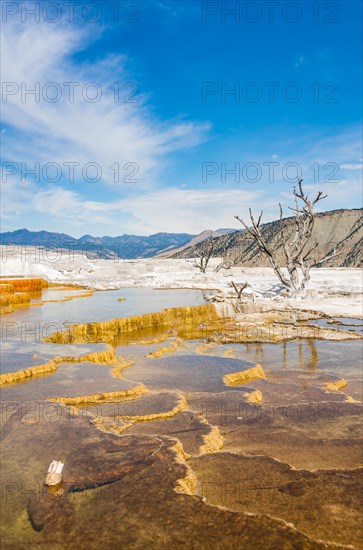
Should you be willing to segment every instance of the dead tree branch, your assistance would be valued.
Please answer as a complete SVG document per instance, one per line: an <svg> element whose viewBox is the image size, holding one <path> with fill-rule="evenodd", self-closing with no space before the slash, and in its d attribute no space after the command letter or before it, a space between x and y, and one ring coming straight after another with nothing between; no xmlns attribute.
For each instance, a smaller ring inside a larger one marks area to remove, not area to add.
<svg viewBox="0 0 363 550"><path fill-rule="evenodd" d="M231 252L225 249L222 255L222 260L220 264L218 264L214 271L218 272L222 269L228 270L232 268L236 263L236 259L232 260L231 257Z"/></svg>
<svg viewBox="0 0 363 550"><path fill-rule="evenodd" d="M248 285L248 283L247 282L243 284L238 288L238 287L234 281L231 281L231 283L237 295L238 300L241 300L242 295L243 291Z"/></svg>
<svg viewBox="0 0 363 550"><path fill-rule="evenodd" d="M314 205L326 197L320 190L314 199L310 200L308 195L304 193L302 185L303 180L299 178L297 187L293 189L295 208L288 207L294 212L294 230L288 220L283 218L283 212L281 204L279 204L279 224L278 241L281 245L284 262L288 273L286 277L278 260L276 251L266 241L260 227L263 211L256 222L250 209L249 209L252 226L248 226L242 218L234 216L243 226L256 243L260 251L267 256L275 273L290 295L296 295L302 292L310 278L310 269L335 256L336 252L318 261L314 262L311 257L312 252L318 247L318 243L310 244L315 221Z"/></svg>
<svg viewBox="0 0 363 550"><path fill-rule="evenodd" d="M192 263L194 267L198 268L202 273L205 273L209 263L214 251L214 240L211 232L209 237L206 241L202 242L197 250L194 246L194 251L195 257L188 259L187 257L186 260L188 263Z"/></svg>

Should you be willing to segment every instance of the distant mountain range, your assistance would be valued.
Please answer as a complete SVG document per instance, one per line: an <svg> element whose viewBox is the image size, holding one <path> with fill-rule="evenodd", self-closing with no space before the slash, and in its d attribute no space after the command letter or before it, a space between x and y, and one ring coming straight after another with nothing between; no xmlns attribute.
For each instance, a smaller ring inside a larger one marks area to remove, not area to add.
<svg viewBox="0 0 363 550"><path fill-rule="evenodd" d="M311 240L311 244L319 243L314 255L315 260L321 259L336 250L340 254L324 263L324 267L363 267L363 209L342 209L317 214ZM213 256L222 256L225 251L229 253L231 258L239 265L254 267L261 267L270 266L268 258L260 252L257 246L245 230L242 230L215 238ZM275 251L279 260L283 266L283 254L279 232L279 220L261 225L261 232L271 249ZM185 257L192 257L201 245L197 244L195 248L185 248L172 256L178 258ZM288 218L288 223L294 224L294 218Z"/></svg>
<svg viewBox="0 0 363 550"><path fill-rule="evenodd" d="M210 238L210 237L214 238L233 233L237 231L236 229L228 229L224 228L214 231L210 230L206 230L195 236L189 241L178 248L170 247L170 248L158 253L156 256L158 258L168 258L173 256L178 253L181 253L182 251L195 246L200 243Z"/></svg>
<svg viewBox="0 0 363 550"><path fill-rule="evenodd" d="M238 265L257 267L270 266L268 258L262 254L244 229L240 230L228 229L206 230L197 235L185 233L158 233L148 236L129 235L96 237L85 235L78 239L65 234L43 231L35 232L24 229L0 234L0 245L27 245L55 249L69 249L85 253L87 257L110 258L118 257L128 259L157 257L158 258L179 258L192 257L206 239L212 236L214 240L214 256L222 256L226 250ZM323 265L327 267L363 267L363 222L362 209L343 210L343 209L317 214L311 242L318 244L314 259L321 258L335 250L340 253ZM261 225L262 234L282 262L282 252L279 234L279 220Z"/></svg>
<svg viewBox="0 0 363 550"><path fill-rule="evenodd" d="M0 245L25 245L55 249L69 249L86 253L88 257L112 258L117 257L128 259L153 257L160 254L165 253L167 257L174 253L199 242L208 237L212 231L206 231L197 236L193 234L181 233L158 233L148 236L124 235L113 237L108 236L96 237L86 234L78 239L63 233L48 232L44 230L36 232L22 229L11 232L0 233ZM212 232L213 236L219 236L236 230L233 229L222 229Z"/></svg>

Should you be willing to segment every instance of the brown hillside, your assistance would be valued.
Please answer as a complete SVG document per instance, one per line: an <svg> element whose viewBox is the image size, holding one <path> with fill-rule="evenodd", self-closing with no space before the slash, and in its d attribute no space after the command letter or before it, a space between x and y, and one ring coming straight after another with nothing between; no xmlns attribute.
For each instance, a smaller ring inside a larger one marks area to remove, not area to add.
<svg viewBox="0 0 363 550"><path fill-rule="evenodd" d="M325 267L363 267L363 222L362 209L353 209L351 210L338 210L321 213L317 215L311 240L311 244L319 243L314 257L317 261L333 251L335 246L339 255L324 263ZM232 258L236 259L237 265L241 265L253 267L265 267L270 266L268 258L258 250L258 248L246 231L243 230L232 234L224 235L215 239L215 256L221 256L224 250L230 251ZM279 220L261 225L262 233L272 249L276 251L278 257L283 266L283 259L281 245L279 237ZM172 257L192 257L194 248L189 248L184 251ZM288 219L293 230L293 217Z"/></svg>

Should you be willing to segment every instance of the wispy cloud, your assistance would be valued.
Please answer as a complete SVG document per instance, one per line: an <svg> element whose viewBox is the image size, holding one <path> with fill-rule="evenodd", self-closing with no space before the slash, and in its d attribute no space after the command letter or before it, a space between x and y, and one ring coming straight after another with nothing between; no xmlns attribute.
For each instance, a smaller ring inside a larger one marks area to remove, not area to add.
<svg viewBox="0 0 363 550"><path fill-rule="evenodd" d="M127 69L127 58L119 55L110 55L93 63L76 63L73 55L84 49L94 38L87 30L69 26L42 24L12 24L2 25L3 69L4 81L8 83L8 91L19 88L14 94L9 93L3 106L3 123L9 131L4 135L3 156L7 161L27 162L32 166L36 160L42 163L56 162L61 165L65 162L79 162L81 166L89 162L97 162L103 170L101 184L113 185L115 179L110 168L116 161L122 169L128 162L138 164L139 186L148 186L157 179L171 152L187 147L194 146L203 141L209 128L208 124L188 120L180 121L160 121L153 113L147 102L146 94L135 94L136 84ZM22 86L30 90L39 85L41 101L37 102L33 94L21 95ZM47 97L60 99L52 103L44 99L43 94ZM137 103L125 102L127 96L136 99ZM120 94L117 99L114 83L119 85ZM100 91L101 95L99 101L91 102ZM74 102L68 100L74 92ZM86 87L92 82L98 85ZM70 86L66 82L78 84ZM48 86L52 82L56 85Z"/></svg>
<svg viewBox="0 0 363 550"><path fill-rule="evenodd" d="M346 164L341 164L340 168L347 170L362 170L363 168L363 164L361 163L344 163Z"/></svg>
<svg viewBox="0 0 363 550"><path fill-rule="evenodd" d="M75 233L149 233L164 231L198 232L204 229L235 225L234 215L248 216L249 205L255 211L264 210L264 222L278 216L277 201L281 200L285 207L291 203L292 182L281 177L286 163L300 164L307 190L322 189L329 197L320 205L325 209L359 206L361 197L361 134L356 125L334 124L318 117L313 127L299 119L299 105L294 106L297 119L264 119L263 125L250 119L248 124L242 124L240 105L236 105L236 126L229 123L225 104L216 105L215 110L195 109L195 96L190 95L190 102L166 101L154 106L149 99L155 92L155 81L141 72L150 59L137 49L135 60L119 52L110 51L110 42L104 39L102 26L91 26L39 23L16 24L9 21L2 29L3 80L16 86L3 105L3 161L23 163L32 168L35 162L64 164L73 161L81 166L96 162L102 169L102 179L94 183L87 182L78 168L74 182L61 179L52 183L43 177L37 182L30 178L25 183L18 174L3 179L2 212L9 228L16 229L21 224L33 229L48 229ZM164 0L157 5L157 18L162 28L170 30L170 23L184 40L184 26L179 23L183 10L200 9ZM257 162L263 173L258 182L224 180L221 176L223 162L229 169L237 163ZM290 68L316 64L316 55L309 50L309 58L297 50L290 55ZM213 137L210 124L179 113L178 104L188 113L187 104L196 112L203 112L216 121L216 133ZM218 164L216 177L203 181L201 166L204 160ZM130 163L138 166L136 185L121 180L131 172L123 168ZM21 82L30 90L39 85L41 98L38 103L31 94L21 96ZM62 97L54 103L44 100L43 93L48 93L51 98L59 85ZM91 102L95 87L87 89L88 83L96 83L101 92L100 100ZM180 79L163 81L171 96ZM266 164L277 163L276 176L271 182ZM329 182L333 162L339 169L335 182ZM120 168L121 181L117 181L111 168L116 162ZM319 58L323 66L331 50L325 49ZM74 101L69 101L70 88L66 83L74 83ZM146 80L151 89L143 90L138 78ZM182 70L187 71L194 64L187 58ZM115 100L115 81L119 86L120 96ZM271 106L271 114L280 107L278 102ZM209 51L203 62L213 59ZM147 10L154 10L153 3L147 3ZM175 118L162 119L162 112ZM125 102L128 96L138 102Z"/></svg>
<svg viewBox="0 0 363 550"><path fill-rule="evenodd" d="M308 61L306 57L300 54L294 63L295 68L296 67L301 67L299 66L305 65L309 62Z"/></svg>
<svg viewBox="0 0 363 550"><path fill-rule="evenodd" d="M260 191L252 192L227 188L211 192L206 190L167 188L113 201L97 201L89 200L79 192L56 187L46 190L39 190L34 186L13 181L2 204L2 218L6 221L8 229L14 229L11 224L12 220L21 217L29 211L34 213L33 229L39 230L45 228L51 221L58 232L64 225L65 212L67 220L67 232L80 237L84 232L84 225L92 221L93 226L101 234L110 232L115 235L115 228L120 227L119 233L151 234L158 231L198 233L206 228L233 227L237 225L234 215L247 216L249 205L257 209L264 193Z"/></svg>
<svg viewBox="0 0 363 550"><path fill-rule="evenodd" d="M131 227L136 229L142 225L145 232L153 232L157 226L160 231L170 231L170 227L175 232L182 232L186 230L196 233L206 229L216 229L220 227L238 227L238 222L234 219L234 215L247 215L249 206L257 206L258 202L264 194L262 191L249 191L227 188L212 191L191 189L190 190L170 188L147 195L141 198L123 200L118 204L122 211L132 213Z"/></svg>

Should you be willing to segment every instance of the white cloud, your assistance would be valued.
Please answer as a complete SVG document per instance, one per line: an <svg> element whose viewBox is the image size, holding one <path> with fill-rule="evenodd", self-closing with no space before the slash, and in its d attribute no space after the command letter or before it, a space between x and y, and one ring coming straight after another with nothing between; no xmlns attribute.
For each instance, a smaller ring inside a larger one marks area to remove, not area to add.
<svg viewBox="0 0 363 550"><path fill-rule="evenodd" d="M1 204L2 210L2 218L6 221L8 230L19 228L19 221L15 227L11 225L13 220L25 219L21 224L33 230L48 229L65 232L74 236L80 236L86 232L96 235L131 233L138 234L151 234L161 231L198 233L206 229L216 229L220 227L239 227L239 223L234 219L235 214L249 221L249 206L256 215L263 209L263 222L275 220L278 216L278 202L281 201L285 215L292 215L287 206L293 206L292 185L285 189L276 188L274 194L258 187L253 190L230 188L204 189L167 188L160 190L154 190L110 201L89 200L84 194L57 186L46 190L39 189L33 184L22 183L14 177L8 177L7 192ZM307 179L304 183L304 191L312 196L321 191L329 196L318 205L321 210L360 207L362 199L362 186L359 178L341 179L334 184L327 182L312 183Z"/></svg>
<svg viewBox="0 0 363 550"><path fill-rule="evenodd" d="M361 163L344 163L346 164L341 164L340 167L341 169L352 170L362 170L363 166L363 164Z"/></svg>
<svg viewBox="0 0 363 550"><path fill-rule="evenodd" d="M35 24L7 24L2 26L2 37L3 79L7 90L11 90L12 86L19 87L19 91L13 95L8 94L6 102L2 105L4 125L8 128L3 143L3 158L9 161L25 162L32 166L36 160L41 163L56 162L62 166L66 161L79 162L82 167L89 162L96 162L101 166L103 174L102 181L110 185L114 184L113 172L108 168L117 161L122 170L126 163L136 163L139 167L139 187L146 187L156 180L167 160L169 153L185 147L190 147L204 141L209 124L189 121L175 122L162 122L154 116L146 101L146 94L138 93L126 68L128 60L121 56L110 56L90 64L78 65L72 59L72 55L85 48L93 37L80 28L43 23ZM36 102L34 96L21 97L21 83L29 89L40 86L40 102ZM97 92L96 87L86 87L89 82L95 82L103 94L97 103L87 102L87 96L92 99ZM62 95L58 102L52 103L43 99L43 93L51 97L58 93ZM136 90L137 103L125 103L124 98ZM119 82L120 100L115 102L115 90L109 90L115 82ZM69 101L71 86L66 82L79 83L74 89L74 103ZM51 82L56 83L60 88L46 86Z"/></svg>
<svg viewBox="0 0 363 550"><path fill-rule="evenodd" d="M113 235L123 233L149 234L161 231L198 233L208 228L215 229L222 227L238 227L238 223L233 217L237 215L248 218L248 206L258 211L263 193L259 191L247 191L234 189L205 190L168 188L110 202L104 202L87 200L78 192L57 187L44 191L9 178L7 198L2 202L2 216L8 223L15 218L25 216L30 212L35 214L33 222L28 228L35 230L46 228L52 223L52 229L78 236L83 235L85 225L88 232L96 235L108 233ZM274 217L267 216L266 221Z"/></svg>
<svg viewBox="0 0 363 550"><path fill-rule="evenodd" d="M212 190L182 189L170 188L133 199L126 199L119 202L120 210L133 214L133 221L131 227L135 230L141 226L144 232L151 233L157 231L189 232L196 233L206 229L216 229L222 227L238 227L239 223L234 219L234 215L247 216L249 206L256 206L257 201L264 194L260 191L246 191L238 189L216 189Z"/></svg>
<svg viewBox="0 0 363 550"><path fill-rule="evenodd" d="M128 61L124 56L110 56L92 63L76 64L71 56L86 47L91 38L83 29L44 24L2 25L3 77L5 82L26 83L30 89L38 81L43 91L45 83L56 82L61 85L64 96L58 103L36 102L30 96L23 102L19 92L2 105L4 123L3 134L3 158L8 161L27 162L31 167L36 160L43 163L72 161L81 163L96 162L103 168L104 182L114 191L114 199L91 200L91 187L76 183L72 189L66 189L62 182L42 187L30 182L22 183L19 178L10 178L3 186L2 205L4 218L19 227L20 223L34 229L51 229L77 235L87 232L95 234L132 232L145 234L159 231L196 232L209 228L238 226L234 214L248 218L248 206L257 212L262 208L266 211L264 221L276 220L278 199L283 188L291 190L292 184L280 179L272 185L266 177L250 191L243 189L193 189L193 182L188 183L188 189L167 188L157 190L160 176L172 152L197 145L206 139L209 124L185 120L164 122L157 119L148 105L146 93L138 94L139 104L123 103L124 95L132 91L132 86L125 90L121 87L134 79L127 69ZM310 193L321 189L329 195L321 207L336 208L359 206L361 197L361 182L358 177L362 164L351 160L360 158L361 150L360 132L353 128L335 129L336 134L328 139L315 131L295 131L296 141L287 142L285 133L278 138L274 127L269 138L259 135L256 143L249 142L256 152L268 144L269 153L260 161L271 160L271 144L280 152L272 157L279 160L281 168L288 162L299 162L303 169L304 182ZM108 168L116 162L122 167L131 161L139 165L137 190L129 188L125 197L125 186L113 185L112 173ZM90 81L97 82L102 88L102 99L96 103L86 102L79 92ZM331 170L323 166L333 162L340 164L340 169L349 171L335 184L323 183ZM80 86L75 88L75 102L64 101L68 89L63 82L79 82ZM120 83L121 102L115 104L113 91L108 88L116 81ZM317 161L320 165L320 183L312 184L315 174L310 167ZM282 196L284 204L291 204L291 193ZM243 148L238 143L238 156ZM307 61L301 55L300 64ZM248 141L244 136L242 146Z"/></svg>
<svg viewBox="0 0 363 550"><path fill-rule="evenodd" d="M299 55L299 56L295 62L294 65L296 67L298 67L302 65L306 65L308 62L308 61L303 55Z"/></svg>
<svg viewBox="0 0 363 550"><path fill-rule="evenodd" d="M347 208L361 208L362 204L362 182L358 179L339 179L336 183L324 182L313 184L307 184L303 185L304 191L313 197L320 191L327 196L325 199L318 203L317 210L322 211Z"/></svg>

